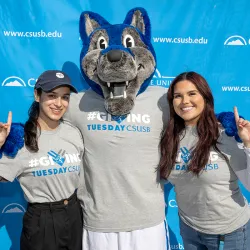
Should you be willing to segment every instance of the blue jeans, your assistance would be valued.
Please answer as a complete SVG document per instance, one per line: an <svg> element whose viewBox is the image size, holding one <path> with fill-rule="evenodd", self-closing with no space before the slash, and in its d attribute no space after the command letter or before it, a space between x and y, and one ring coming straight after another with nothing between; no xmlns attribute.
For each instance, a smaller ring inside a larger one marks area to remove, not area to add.
<svg viewBox="0 0 250 250"><path fill-rule="evenodd" d="M184 250L217 250L221 249L228 250L250 250L250 219L247 224L232 232L224 235L224 247L220 248L220 235L208 234L202 233L195 230L187 225L180 219L180 233L182 237L184 245Z"/></svg>

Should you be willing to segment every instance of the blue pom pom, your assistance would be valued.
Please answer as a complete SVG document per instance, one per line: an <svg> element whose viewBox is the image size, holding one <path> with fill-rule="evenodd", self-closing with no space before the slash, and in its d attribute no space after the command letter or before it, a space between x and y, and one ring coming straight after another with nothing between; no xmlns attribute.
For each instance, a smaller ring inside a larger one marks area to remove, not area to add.
<svg viewBox="0 0 250 250"><path fill-rule="evenodd" d="M237 132L238 132L235 120L234 113L232 112L222 112L218 114L216 114L217 119L225 129L225 132L228 136L233 137L234 137L237 142L242 142ZM239 117L244 119L244 117L241 116Z"/></svg>
<svg viewBox="0 0 250 250"><path fill-rule="evenodd" d="M0 159L1 159L3 154L10 157L15 157L17 153L24 145L24 125L20 123L12 123L10 133L7 138L5 144L1 147L0 152Z"/></svg>

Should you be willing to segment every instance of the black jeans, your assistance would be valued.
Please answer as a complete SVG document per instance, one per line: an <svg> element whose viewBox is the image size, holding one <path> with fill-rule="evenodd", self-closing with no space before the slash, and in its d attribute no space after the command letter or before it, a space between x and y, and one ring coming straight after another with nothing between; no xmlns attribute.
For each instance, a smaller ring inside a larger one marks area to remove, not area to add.
<svg viewBox="0 0 250 250"><path fill-rule="evenodd" d="M50 203L37 203L29 204L27 210L23 218L23 227L21 237L20 249L23 250L82 250L82 237L83 225L82 210L79 201L74 193L69 199Z"/></svg>

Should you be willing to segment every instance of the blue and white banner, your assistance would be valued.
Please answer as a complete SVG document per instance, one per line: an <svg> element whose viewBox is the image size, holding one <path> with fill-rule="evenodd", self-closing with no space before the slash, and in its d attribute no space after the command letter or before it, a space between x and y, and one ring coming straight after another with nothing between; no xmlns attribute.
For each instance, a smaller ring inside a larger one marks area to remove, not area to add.
<svg viewBox="0 0 250 250"><path fill-rule="evenodd" d="M157 55L157 70L150 84L167 88L174 77L181 72L193 70L204 76L208 81L212 89L215 99L216 112L225 111L232 111L234 104L245 118L250 119L250 77L248 73L250 49L250 1L246 0L231 1L217 0L208 0L204 1L196 0L189 1L181 0L159 0L155 1L145 0L108 0L104 1L96 0L46 0L40 1L18 0L6 0L0 2L0 13L1 17L0 28L0 56L1 60L0 83L0 121L6 121L8 111L12 109L14 121L24 122L27 118L27 111L33 99L33 87L40 73L48 69L60 69L68 73L79 90L88 88L79 71L79 58L81 47L78 30L79 17L82 11L90 10L98 13L111 23L122 23L127 12L134 7L143 7L147 10L151 20L152 28L152 42ZM22 226L22 217L27 205L24 199L18 182L0 184L0 228L1 250L19 250L19 239ZM179 233L178 216L178 209L173 189L170 184L165 186L166 210L170 232L171 249L184 249ZM242 188L244 194L250 202L250 193Z"/></svg>

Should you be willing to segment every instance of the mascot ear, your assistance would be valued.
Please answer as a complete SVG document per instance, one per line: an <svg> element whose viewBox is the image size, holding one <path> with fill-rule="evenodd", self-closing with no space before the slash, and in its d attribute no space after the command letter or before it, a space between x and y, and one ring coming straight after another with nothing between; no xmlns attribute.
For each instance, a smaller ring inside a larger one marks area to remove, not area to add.
<svg viewBox="0 0 250 250"><path fill-rule="evenodd" d="M127 24L133 26L139 30L142 34L146 36L146 38L150 40L151 38L151 28L149 16L144 8L135 8L133 9L132 9L128 12L126 17L124 21L124 24Z"/></svg>
<svg viewBox="0 0 250 250"><path fill-rule="evenodd" d="M105 26L110 25L105 19L98 14L90 11L85 11L84 13L83 11L80 17L79 28L80 35L82 40L83 41L88 38L91 33L96 29L102 26Z"/></svg>

